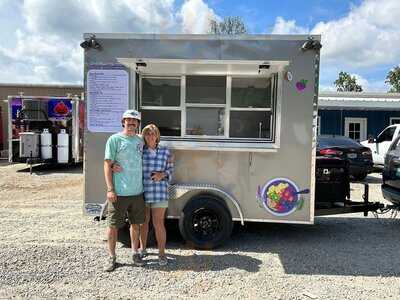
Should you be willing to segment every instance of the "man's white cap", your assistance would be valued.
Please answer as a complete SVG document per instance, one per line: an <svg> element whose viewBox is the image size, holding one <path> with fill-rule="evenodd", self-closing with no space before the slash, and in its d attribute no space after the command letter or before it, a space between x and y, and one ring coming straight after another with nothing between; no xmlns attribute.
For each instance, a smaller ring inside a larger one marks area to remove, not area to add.
<svg viewBox="0 0 400 300"><path fill-rule="evenodd" d="M141 121L141 113L135 110L126 110L123 114L122 119L128 119L128 118L132 119L136 119L140 121Z"/></svg>

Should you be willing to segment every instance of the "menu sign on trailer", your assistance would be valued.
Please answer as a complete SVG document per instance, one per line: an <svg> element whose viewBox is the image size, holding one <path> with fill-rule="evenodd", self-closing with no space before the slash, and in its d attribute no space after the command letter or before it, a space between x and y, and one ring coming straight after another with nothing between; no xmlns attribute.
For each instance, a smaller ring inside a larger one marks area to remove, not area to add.
<svg viewBox="0 0 400 300"><path fill-rule="evenodd" d="M121 117L124 111L128 109L129 103L129 76L127 70L112 68L93 68L88 71L87 78L87 94L88 102L87 104L88 130L92 132L117 132L121 130Z"/></svg>

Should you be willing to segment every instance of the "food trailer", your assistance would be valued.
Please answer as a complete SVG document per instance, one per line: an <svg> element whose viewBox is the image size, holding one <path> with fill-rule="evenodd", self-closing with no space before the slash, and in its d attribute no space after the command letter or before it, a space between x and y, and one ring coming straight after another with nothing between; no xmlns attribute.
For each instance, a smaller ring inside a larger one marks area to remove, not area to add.
<svg viewBox="0 0 400 300"><path fill-rule="evenodd" d="M31 96L19 95L19 96L8 96L8 112L9 116L8 121L9 141L9 162L20 162L29 164L32 169L32 164L70 164L82 162L83 158L84 105L80 98L77 96L68 95L64 97L38 96Z"/></svg>
<svg viewBox="0 0 400 300"><path fill-rule="evenodd" d="M85 49L84 74L86 97L85 155L84 168L85 179L84 212L91 215L103 216L107 204L103 170L104 147L107 139L112 133L121 131L120 120L124 109L136 109L142 112L141 128L152 122L160 128L162 144L172 149L175 162L174 178L169 191L170 197L167 218L178 219L182 236L196 247L211 248L219 245L231 235L233 222L263 222L313 224L315 215L315 155L320 44L320 35L254 35L232 36L200 35L108 34L85 34L81 46Z"/></svg>

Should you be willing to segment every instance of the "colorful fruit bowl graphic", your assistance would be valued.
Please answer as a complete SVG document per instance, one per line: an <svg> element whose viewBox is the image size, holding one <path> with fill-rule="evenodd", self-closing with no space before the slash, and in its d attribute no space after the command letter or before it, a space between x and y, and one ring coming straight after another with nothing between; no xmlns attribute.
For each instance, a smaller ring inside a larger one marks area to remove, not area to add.
<svg viewBox="0 0 400 300"><path fill-rule="evenodd" d="M258 193L258 197L262 203L265 209L274 215L279 216L285 216L293 213L296 209L300 209L302 206L303 200L300 195L309 193L309 189L305 189L300 191L296 184L290 180L286 178L275 178L267 183L262 189L259 186Z"/></svg>

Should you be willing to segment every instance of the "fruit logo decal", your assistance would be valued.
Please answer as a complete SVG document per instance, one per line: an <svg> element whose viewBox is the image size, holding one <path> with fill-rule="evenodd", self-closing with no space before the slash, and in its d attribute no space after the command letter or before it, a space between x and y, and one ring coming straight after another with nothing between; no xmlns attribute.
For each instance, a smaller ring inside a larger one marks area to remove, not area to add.
<svg viewBox="0 0 400 300"><path fill-rule="evenodd" d="M296 87L297 91L301 92L305 90L307 85L308 80L304 79L302 79L296 83Z"/></svg>
<svg viewBox="0 0 400 300"><path fill-rule="evenodd" d="M63 100L57 99L53 99L48 102L48 115L49 119L56 120L62 120L67 119L71 117L72 108L72 104L70 100L65 99L67 100L61 99Z"/></svg>
<svg viewBox="0 0 400 300"><path fill-rule="evenodd" d="M61 115L65 115L69 113L69 109L68 108L64 103L64 102L61 101L55 105L53 111L56 114Z"/></svg>
<svg viewBox="0 0 400 300"><path fill-rule="evenodd" d="M296 210L301 209L304 201L302 196L300 195L309 193L309 189L299 190L296 184L290 180L286 178L275 178L267 183L262 187L259 186L257 192L257 198L265 209L272 214L276 216L284 216L288 215L292 213Z"/></svg>

